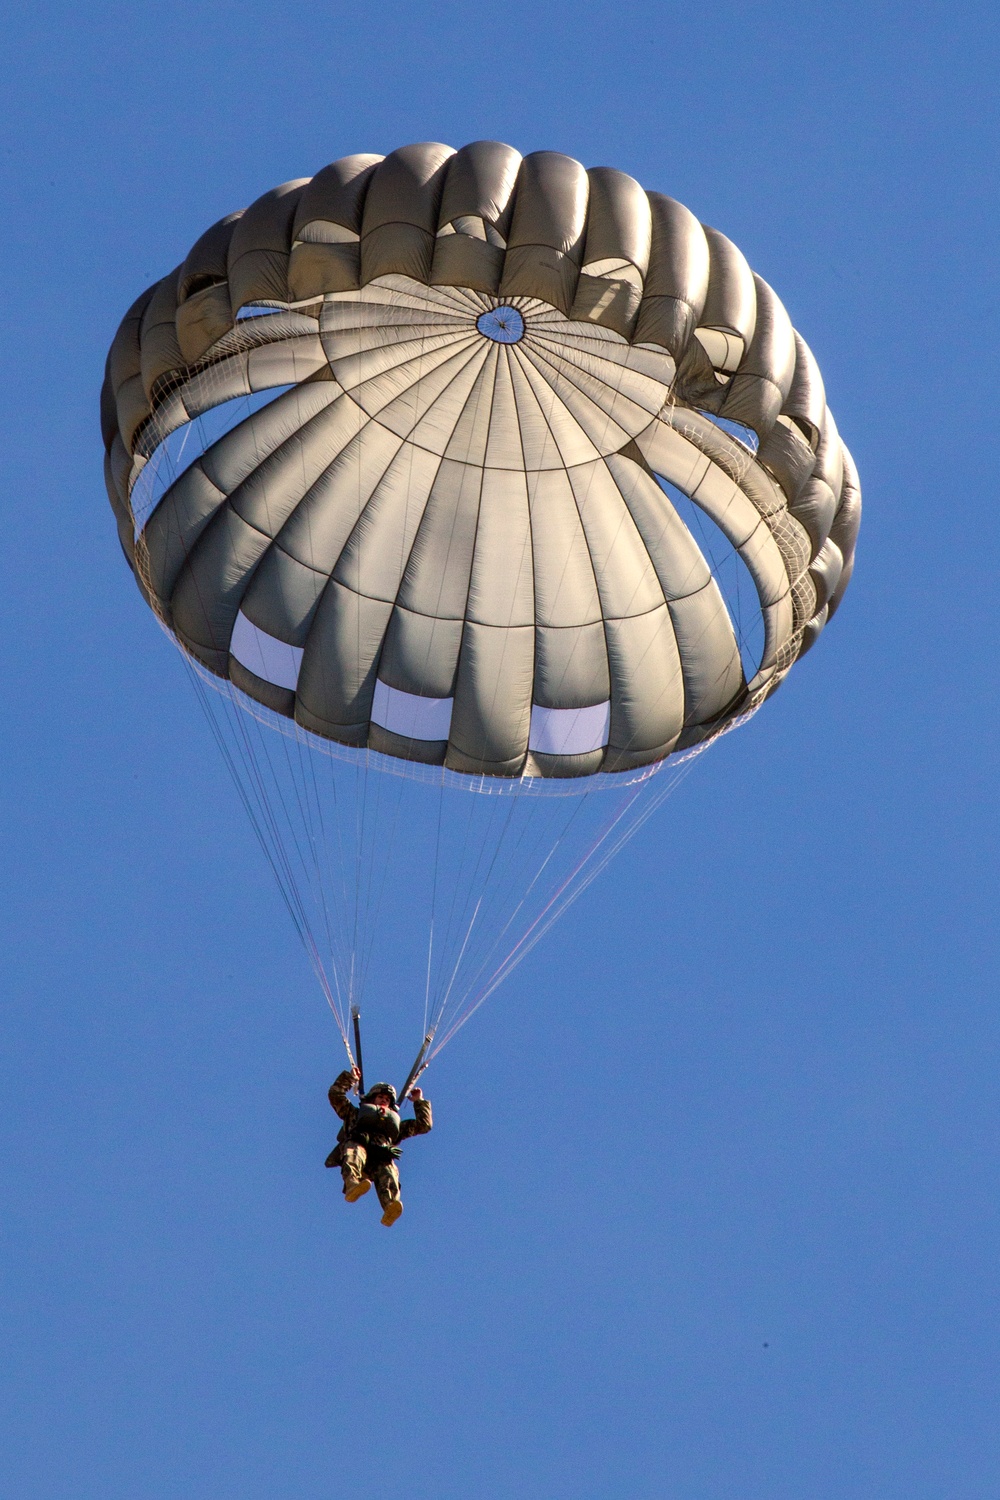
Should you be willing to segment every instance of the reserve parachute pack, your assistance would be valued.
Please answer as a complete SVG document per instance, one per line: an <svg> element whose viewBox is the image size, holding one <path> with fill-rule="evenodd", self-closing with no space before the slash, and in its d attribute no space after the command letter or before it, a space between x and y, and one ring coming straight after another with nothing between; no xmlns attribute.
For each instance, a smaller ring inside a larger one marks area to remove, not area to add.
<svg viewBox="0 0 1000 1500"><path fill-rule="evenodd" d="M392 1110L382 1111L372 1104L362 1103L358 1108L357 1117L351 1124L347 1132L347 1138L363 1145L376 1144L380 1146L392 1147L398 1143L400 1135L400 1115Z"/></svg>

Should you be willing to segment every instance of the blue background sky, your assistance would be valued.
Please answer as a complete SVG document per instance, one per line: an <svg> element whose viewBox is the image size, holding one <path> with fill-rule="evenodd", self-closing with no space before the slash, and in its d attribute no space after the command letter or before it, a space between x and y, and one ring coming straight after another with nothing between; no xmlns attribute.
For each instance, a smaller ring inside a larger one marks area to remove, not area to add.
<svg viewBox="0 0 1000 1500"><path fill-rule="evenodd" d="M37 0L3 21L3 475L3 1031L0 1094L0 1492L5 1500L320 1500L343 1491L554 1500L994 1500L1000 1494L996 942L996 671L997 11L988 4L456 4L189 3L73 5ZM340 1060L333 1029L171 647L154 626L121 559L102 483L96 406L106 348L127 305L224 212L348 152L487 137L624 168L728 233L777 290L817 356L866 493L858 570L839 617L767 710L713 753L431 1072L436 1134L407 1151L405 1219L388 1235L367 1200L348 1212L321 1163L332 1139L325 1090Z"/></svg>

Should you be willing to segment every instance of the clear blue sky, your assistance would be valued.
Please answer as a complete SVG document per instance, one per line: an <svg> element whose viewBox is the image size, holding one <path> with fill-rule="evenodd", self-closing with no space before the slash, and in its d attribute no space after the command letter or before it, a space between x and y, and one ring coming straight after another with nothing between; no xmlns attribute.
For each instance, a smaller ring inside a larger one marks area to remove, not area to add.
<svg viewBox="0 0 1000 1500"><path fill-rule="evenodd" d="M0 1085L0 1497L8 1500L325 1500L345 1489L431 1500L995 1500L1000 1493L998 1207L996 435L998 18L991 4L579 3L437 4L201 3L71 5L37 0L3 20L3 391L2 1078ZM333 1133L324 1091L340 1061L334 1032L171 647L156 629L122 561L103 489L96 405L105 353L122 311L220 215L347 152L485 137L623 168L729 234L776 289L820 360L833 410L861 471L866 505L855 583L823 641L754 723L722 744L453 1046L427 1081L439 1123L406 1153L406 1217L388 1234L365 1202L347 1211L322 1163Z"/></svg>

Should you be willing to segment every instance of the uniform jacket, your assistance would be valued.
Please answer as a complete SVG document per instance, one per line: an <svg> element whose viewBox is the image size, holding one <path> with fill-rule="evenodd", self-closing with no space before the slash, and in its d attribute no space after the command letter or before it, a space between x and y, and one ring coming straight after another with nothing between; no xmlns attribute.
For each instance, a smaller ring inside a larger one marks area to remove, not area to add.
<svg viewBox="0 0 1000 1500"><path fill-rule="evenodd" d="M416 1135L428 1133L432 1128L432 1109L428 1099L413 1100L415 1119L400 1119L398 1136L388 1133L383 1143L368 1130L370 1145L389 1153L397 1143ZM359 1110L348 1099L348 1093L353 1084L351 1072L344 1070L329 1089L329 1099L332 1107L344 1123L337 1137L341 1143L350 1139L352 1129L359 1116Z"/></svg>

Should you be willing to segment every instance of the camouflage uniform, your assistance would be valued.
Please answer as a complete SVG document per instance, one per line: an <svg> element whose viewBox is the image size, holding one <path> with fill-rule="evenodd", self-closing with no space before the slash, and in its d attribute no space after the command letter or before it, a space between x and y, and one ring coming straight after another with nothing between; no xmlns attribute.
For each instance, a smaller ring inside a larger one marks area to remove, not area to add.
<svg viewBox="0 0 1000 1500"><path fill-rule="evenodd" d="M425 1099L413 1100L415 1119L399 1121L398 1136L391 1128L382 1139L369 1127L365 1143L351 1139L351 1133L359 1118L360 1110L348 1100L348 1093L353 1086L352 1073L344 1070L329 1089L329 1099L332 1107L344 1123L338 1135L338 1145L327 1159L326 1166L341 1166L345 1193L362 1178L367 1177L374 1185L383 1210L400 1197L400 1183L396 1160L399 1153L397 1143L413 1136L428 1133L432 1128L432 1112L430 1102Z"/></svg>

